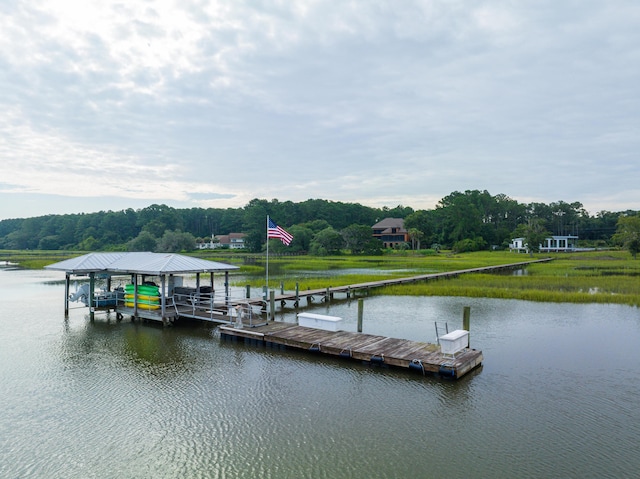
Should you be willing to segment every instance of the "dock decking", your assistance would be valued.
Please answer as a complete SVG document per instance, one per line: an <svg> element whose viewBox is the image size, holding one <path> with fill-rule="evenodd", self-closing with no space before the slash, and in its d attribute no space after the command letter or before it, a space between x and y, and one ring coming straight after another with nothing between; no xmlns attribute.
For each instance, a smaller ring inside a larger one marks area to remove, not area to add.
<svg viewBox="0 0 640 479"><path fill-rule="evenodd" d="M219 326L222 340L241 340L266 346L277 345L299 350L357 360L373 364L386 365L414 370L424 374L431 374L456 379L461 377L482 364L483 358L482 352L474 349L467 348L459 352L453 357L445 357L441 352L439 346L434 344L360 333L341 331L329 331L305 327L290 323L278 322L270 322L265 325L251 328L241 328L230 326Z"/></svg>

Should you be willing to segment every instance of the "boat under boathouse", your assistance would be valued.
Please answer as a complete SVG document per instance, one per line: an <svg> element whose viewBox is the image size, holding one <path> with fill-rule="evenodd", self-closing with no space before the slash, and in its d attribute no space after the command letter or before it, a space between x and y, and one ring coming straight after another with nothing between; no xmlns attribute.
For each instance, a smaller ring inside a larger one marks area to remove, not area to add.
<svg viewBox="0 0 640 479"><path fill-rule="evenodd" d="M49 265L44 269L65 271L65 316L68 316L70 301L79 301L89 308L91 319L96 311L115 311L118 316L129 315L134 318L153 320L168 324L181 317L225 323L231 322L229 312L233 307L229 287L229 272L240 268L236 266L178 254L143 252L105 252L101 253L91 253ZM224 274L224 291L216 291L214 284L215 273ZM75 292L71 292L71 281L77 284Z"/></svg>

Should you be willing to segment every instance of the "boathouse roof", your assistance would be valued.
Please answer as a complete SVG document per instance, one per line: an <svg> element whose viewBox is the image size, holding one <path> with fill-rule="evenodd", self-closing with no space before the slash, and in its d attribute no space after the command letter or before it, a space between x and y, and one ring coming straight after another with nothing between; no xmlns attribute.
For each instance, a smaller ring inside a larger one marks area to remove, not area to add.
<svg viewBox="0 0 640 479"><path fill-rule="evenodd" d="M231 265L178 254L168 253L138 252L104 252L102 253L90 253L46 266L45 269L64 271L68 273L83 274L94 272L129 273L152 275L219 272L239 269L238 266Z"/></svg>

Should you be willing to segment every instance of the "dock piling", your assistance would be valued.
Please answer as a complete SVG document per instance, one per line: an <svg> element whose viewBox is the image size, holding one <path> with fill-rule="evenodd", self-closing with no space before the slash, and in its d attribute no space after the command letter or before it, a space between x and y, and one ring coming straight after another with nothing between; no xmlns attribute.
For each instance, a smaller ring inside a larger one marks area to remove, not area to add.
<svg viewBox="0 0 640 479"><path fill-rule="evenodd" d="M275 292L274 290L270 290L269 301L270 309L269 316L270 320L274 321L275 313Z"/></svg>
<svg viewBox="0 0 640 479"><path fill-rule="evenodd" d="M363 299L359 297L358 302L358 311L357 326L357 330L360 334L363 330Z"/></svg>
<svg viewBox="0 0 640 479"><path fill-rule="evenodd" d="M470 306L465 306L463 310L463 324L462 329L468 331L469 333L470 329Z"/></svg>

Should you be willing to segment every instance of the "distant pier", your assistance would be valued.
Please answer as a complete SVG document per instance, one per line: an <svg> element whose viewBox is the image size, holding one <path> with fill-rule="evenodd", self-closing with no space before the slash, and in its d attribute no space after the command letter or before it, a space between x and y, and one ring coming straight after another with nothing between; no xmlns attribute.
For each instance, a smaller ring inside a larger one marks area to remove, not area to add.
<svg viewBox="0 0 640 479"><path fill-rule="evenodd" d="M396 285L439 280L444 279L452 279L465 274L482 273L494 273L519 269L532 264L552 261L553 257L534 260L491 266L472 268L438 273L424 274L408 277L394 278L362 283L309 290L301 290L273 295L273 299L269 298L247 298L240 301L232 301L234 306L240 304L255 306L261 306L264 312L272 299L274 304L279 304L283 308L289 303L295 308L299 307L301 299L305 299L308 304L315 302L328 302L336 295L344 295L347 299L359 295L367 295L371 290L382 287Z"/></svg>

